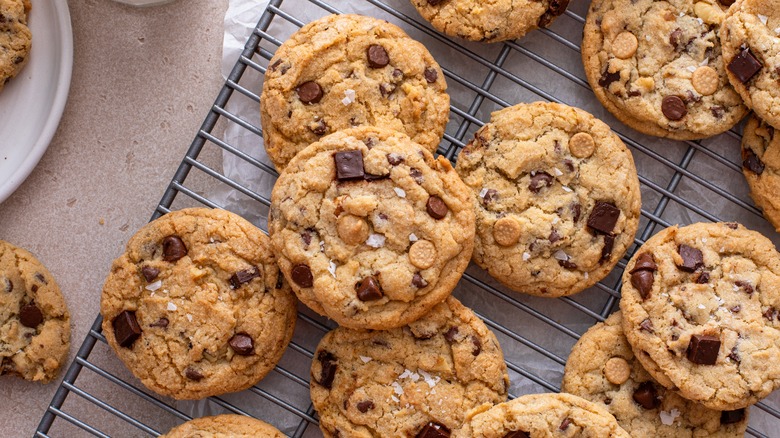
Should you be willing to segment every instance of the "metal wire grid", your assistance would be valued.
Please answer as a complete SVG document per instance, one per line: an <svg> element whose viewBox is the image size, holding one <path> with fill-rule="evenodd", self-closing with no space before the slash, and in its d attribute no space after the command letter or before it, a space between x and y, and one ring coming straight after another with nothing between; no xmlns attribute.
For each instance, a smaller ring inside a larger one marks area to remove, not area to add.
<svg viewBox="0 0 780 438"><path fill-rule="evenodd" d="M470 266L454 295L474 309L497 335L504 349L512 382L511 397L530 392L559 391L558 385L567 353L583 331L612 312L619 297L620 276L628 258L647 238L670 223L669 218L687 217L691 221L739 220L750 227L770 230L743 190L737 194L732 181L742 175L736 146L741 135L735 129L709 142L669 142L643 137L615 123L610 123L636 156L651 164L639 168L643 199L642 220L635 244L613 273L596 286L573 297L548 300L507 292L479 269ZM399 0L361 0L374 7L377 15L395 22L411 33L431 38L441 50L450 50L466 62L437 56L452 90L470 92L473 98L465 103L453 102L450 123L438 152L452 161L491 109L509 106L520 100L510 98L508 90L520 90L521 99L561 102L544 84L535 83L506 63L510 57L524 57L524 65L542 71L547 76L563 80L595 102L583 75L555 61L567 56L579 58L578 36L581 32L587 5L574 6L549 29L543 29L520 41L487 46L462 45L431 30L409 7L398 7ZM98 316L40 423L35 436L117 436L159 435L168 425L192 419L174 402L152 394L120 370L113 370L116 362L106 345ZM222 208L189 181L205 180L208 185L220 185L239 191L244 202L262 210L270 205L269 193L260 193L208 165L201 157L207 148L230 154L275 177L276 173L272 167L220 139L215 132L219 123L234 124L257 137L259 146L262 134L259 124L227 110L230 99L250 99L259 104L259 91L241 84L246 75L263 75L273 52L284 40L269 30L274 23L298 28L306 23L295 17L300 9L285 9L284 0L271 0L151 218L156 218L172 210L193 204ZM335 325L302 307L293 341L279 365L266 379L244 393L209 398L218 411L250 415L272 422L295 437L320 436L316 416L308 398L308 368L318 339ZM350 0L308 0L310 8L317 8L317 14L340 13ZM751 416L780 420L777 397L752 407ZM118 399L130 397L142 405L145 420L136 412L125 412L115 407ZM728 205L715 211L701 206L714 197ZM99 425L89 424L83 417L87 414L107 419ZM100 429L110 423L120 423L116 432L110 433ZM579 317L560 320L561 311L569 315L576 308ZM749 435L764 436L770 432L748 428ZM478 74L474 79L462 74L467 70ZM552 54L539 48L555 46ZM599 114L598 104L589 111ZM601 118L614 121L607 113ZM95 347L103 351L93 354Z"/></svg>

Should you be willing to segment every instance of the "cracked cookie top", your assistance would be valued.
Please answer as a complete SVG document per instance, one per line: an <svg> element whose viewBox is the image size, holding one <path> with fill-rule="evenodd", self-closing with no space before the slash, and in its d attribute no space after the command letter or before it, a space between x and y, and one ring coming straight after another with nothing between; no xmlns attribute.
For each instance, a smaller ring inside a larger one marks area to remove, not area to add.
<svg viewBox="0 0 780 438"><path fill-rule="evenodd" d="M398 327L417 319L449 295L467 266L473 248L474 214L469 191L445 158L435 159L427 149L413 142L404 134L372 127L360 127L332 134L313 144L297 155L279 177L272 192L269 232L278 255L280 267L303 304L347 327L379 329Z"/></svg>
<svg viewBox="0 0 780 438"><path fill-rule="evenodd" d="M245 389L261 380L278 362L292 336L296 315L296 300L278 269L268 237L246 220L228 211L203 208L191 208L168 213L140 229L128 242L125 253L115 260L103 289L101 304L103 334L122 361L152 391L178 399L195 399Z"/></svg>
<svg viewBox="0 0 780 438"><path fill-rule="evenodd" d="M608 126L583 110L559 104L538 102L518 105L492 113L490 122L481 128L458 156L457 171L474 194L477 228L473 260L512 290L535 295L553 297L573 294L593 285L607 275L634 240L640 213L640 191L632 155Z"/></svg>
<svg viewBox="0 0 780 438"><path fill-rule="evenodd" d="M761 208L765 218L775 226L776 230L780 230L780 199L777 195L780 191L780 133L776 134L773 126L758 118L755 114L751 114L743 130L742 145L743 173L750 188L750 194L757 206Z"/></svg>
<svg viewBox="0 0 780 438"><path fill-rule="evenodd" d="M271 425L260 420L242 415L228 414L213 416L196 418L172 429L166 434L158 438L281 438L286 436Z"/></svg>
<svg viewBox="0 0 780 438"><path fill-rule="evenodd" d="M261 116L265 149L278 170L282 170L296 153L323 136L340 130L363 125L375 125L403 132L430 151L435 151L442 137L449 115L449 97L443 72L425 47L411 38L398 27L383 20L357 15L330 15L310 23L302 28L281 45L269 62L261 98Z"/></svg>
<svg viewBox="0 0 780 438"><path fill-rule="evenodd" d="M742 100L727 79L718 33L727 8L714 0L668 0L664 1L644 0L596 0L591 3L583 33L582 55L586 76L596 96L613 115L627 125L646 134L681 140L698 139L724 132L737 123L747 112Z"/></svg>
<svg viewBox="0 0 780 438"><path fill-rule="evenodd" d="M768 239L735 223L698 223L680 228L674 226L661 231L646 242L630 260L624 272L620 307L622 311L624 332L637 358L657 381L668 388L678 390L682 396L716 410L735 410L756 403L780 385L780 256Z"/></svg>
<svg viewBox="0 0 780 438"><path fill-rule="evenodd" d="M404 327L381 331L367 331L338 328L325 335L314 354L310 382L312 402L320 417L320 427L326 437L351 436L392 436L443 437L460 427L471 414L506 400L509 380L502 352L495 336L474 313L450 296L420 319Z"/></svg>

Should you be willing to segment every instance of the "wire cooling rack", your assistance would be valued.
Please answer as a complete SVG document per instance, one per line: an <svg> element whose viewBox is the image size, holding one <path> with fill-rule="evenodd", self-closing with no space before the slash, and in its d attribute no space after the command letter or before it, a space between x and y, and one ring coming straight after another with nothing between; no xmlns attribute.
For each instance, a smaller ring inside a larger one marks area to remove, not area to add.
<svg viewBox="0 0 780 438"><path fill-rule="evenodd" d="M271 0L151 218L188 206L222 207L199 187L230 189L237 193L244 211L267 212L270 193L249 188L240 178L227 176L203 157L218 152L251 165L254 172L276 177L273 167L221 139L217 133L227 125L254 137L260 149L263 135L259 124L229 110L231 101L244 99L259 108L259 89L245 85L247 76L262 76L275 49L295 30L304 24L299 13L321 16L357 5L370 8L370 14L401 25L413 38L424 40L444 70L453 97L450 122L438 153L452 160L494 110L524 101L550 100L582 107L608 122L632 150L640 175L643 203L640 230L633 245L613 273L596 286L575 296L551 300L525 296L505 290L479 269L471 265L453 294L477 312L497 335L503 347L512 382L511 397L534 392L558 391L566 356L581 333L616 309L622 271L630 255L651 235L670 224L734 219L777 240L777 236L750 200L741 174L738 129L700 142L675 142L642 136L617 122L596 102L582 71L579 48L587 4L577 2L548 29L537 30L519 41L486 45L453 40L437 33L421 20L407 0L309 0L294 8L293 0ZM151 394L121 365L105 343L98 316L43 417L35 436L155 436L192 417L193 407ZM208 413L245 413L270 422L292 437L321 436L308 393L309 365L318 339L334 325L302 307L293 340L278 367L255 387L241 393L209 398ZM751 408L751 436L767 436L777 432L770 426L780 424L780 397L776 394Z"/></svg>

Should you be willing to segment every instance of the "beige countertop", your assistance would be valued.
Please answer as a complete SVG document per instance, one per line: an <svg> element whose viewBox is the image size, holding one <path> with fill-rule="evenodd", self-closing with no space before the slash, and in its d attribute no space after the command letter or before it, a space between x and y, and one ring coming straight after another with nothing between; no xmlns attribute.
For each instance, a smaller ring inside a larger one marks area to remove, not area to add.
<svg viewBox="0 0 780 438"><path fill-rule="evenodd" d="M70 362L73 358L98 313L101 286L111 264L133 232L147 222L221 87L220 63L222 50L223 20L228 0L179 0L165 6L137 9L106 0L73 0L69 2L74 38L74 58L72 80L68 101L58 130L42 160L20 188L0 206L0 238L29 249L48 267L59 283L70 311L72 328ZM41 385L6 376L0 377L1 436L32 436L58 386L64 372L55 383ZM110 423L121 420L75 399L67 405L69 411L95 420L101 429L116 430ZM129 375L104 346L96 348L91 357L123 376ZM60 426L61 436L85 436L84 431ZM118 407L136 402L120 397L110 401ZM93 377L84 373L82 383L88 388ZM144 411L133 413L143 419ZM140 433L128 430L129 437Z"/></svg>

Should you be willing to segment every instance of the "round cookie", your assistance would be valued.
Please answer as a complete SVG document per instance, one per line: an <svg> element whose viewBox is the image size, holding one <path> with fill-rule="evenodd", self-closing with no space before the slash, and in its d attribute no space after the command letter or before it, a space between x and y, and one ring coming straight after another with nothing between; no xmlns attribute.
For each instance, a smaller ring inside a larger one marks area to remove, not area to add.
<svg viewBox="0 0 780 438"><path fill-rule="evenodd" d="M743 131L742 143L743 173L750 188L750 194L757 206L761 208L765 218L780 232L780 199L777 195L780 191L780 135L775 136L775 128L753 114L748 120Z"/></svg>
<svg viewBox="0 0 780 438"><path fill-rule="evenodd" d="M762 119L774 126L780 126L780 89L777 84L780 79L780 0L739 0L730 7L721 27L720 34L724 62L729 80L746 104L750 108Z"/></svg>
<svg viewBox="0 0 780 438"><path fill-rule="evenodd" d="M596 404L576 396L564 393L558 394L547 393L526 395L495 406L484 412L474 416L462 430L456 432L453 436L460 438L474 437L487 438L536 438L561 436L587 438L630 438L629 434L619 426L614 417L603 408Z"/></svg>
<svg viewBox="0 0 780 438"><path fill-rule="evenodd" d="M259 381L277 364L292 336L296 315L296 300L278 269L268 237L246 220L228 211L203 208L192 208L169 213L141 228L127 243L126 252L115 261L103 289L101 307L103 332L108 342L128 368L152 391L178 399L194 399L246 389Z"/></svg>
<svg viewBox="0 0 780 438"><path fill-rule="evenodd" d="M286 436L271 425L259 420L241 415L228 414L198 418L191 420L172 429L166 434L160 436L160 438L188 438L192 437L203 438L283 438Z"/></svg>
<svg viewBox="0 0 780 438"><path fill-rule="evenodd" d="M326 437L406 436L410 437L449 436L449 432L459 428L472 412L479 411L506 400L509 380L502 352L495 336L474 313L450 296L420 319L405 327L382 331L368 331L339 328L329 332L320 342L312 362L310 385L312 402L319 415L321 429Z"/></svg>
<svg viewBox="0 0 780 438"><path fill-rule="evenodd" d="M624 273L620 306L622 311L624 332L637 358L658 382L671 389L677 389L682 396L716 410L736 410L755 403L780 386L780 256L768 239L735 223L699 223L680 228L674 226L661 231L646 242L628 263Z"/></svg>
<svg viewBox="0 0 780 438"><path fill-rule="evenodd" d="M586 76L597 98L619 120L636 130L646 134L681 140L698 139L715 135L731 128L747 113L747 109L727 79L717 32L727 9L715 0L672 0L660 2L651 0L594 0L591 4L583 31L582 56Z"/></svg>
<svg viewBox="0 0 780 438"><path fill-rule="evenodd" d="M28 61L32 36L27 24L27 15L30 9L30 0L0 0L0 47L0 92L9 80L17 75Z"/></svg>
<svg viewBox="0 0 780 438"><path fill-rule="evenodd" d="M462 150L457 160L457 171L475 195L477 231L473 260L495 278L513 290L538 296L553 297L573 294L593 285L606 276L633 242L640 214L640 190L632 155L608 126L583 110L559 104L538 102L517 105L493 113L490 121L477 132L473 141Z"/></svg>
<svg viewBox="0 0 780 438"><path fill-rule="evenodd" d="M621 427L633 437L667 437L671 438L700 437L743 437L747 428L747 411L743 409L724 412L711 410L697 403L689 401L660 385L652 378L635 357L623 333L621 313L616 312L604 321L590 328L572 349L566 364L562 386L562 391L582 397L601 406L614 415Z"/></svg>
<svg viewBox="0 0 780 438"><path fill-rule="evenodd" d="M27 380L47 383L55 378L60 368L67 359L70 342L70 318L65 302L58 286L50 272L29 252L0 239L0 374L17 375Z"/></svg>
<svg viewBox="0 0 780 438"><path fill-rule="evenodd" d="M473 249L474 215L470 192L444 157L436 159L423 147L413 142L405 134L372 127L361 127L334 133L313 144L297 155L279 177L273 189L269 217L269 232L278 255L279 266L301 301L314 310L349 328L387 329L401 326L416 320L449 295L467 266Z"/></svg>
<svg viewBox="0 0 780 438"><path fill-rule="evenodd" d="M546 27L567 10L569 0L503 0L486 2L482 0L411 0L423 18L430 22L436 29L448 35L455 36L474 41L487 42L495 42L518 38L539 27Z"/></svg>
<svg viewBox="0 0 780 438"><path fill-rule="evenodd" d="M436 150L443 135L449 114L449 97L443 72L425 47L411 38L398 27L383 20L357 15L330 15L310 23L291 36L275 53L266 72L261 99L261 118L266 151L278 170L282 170L294 155L323 136L340 130L363 125L375 125L403 132L432 152Z"/></svg>

